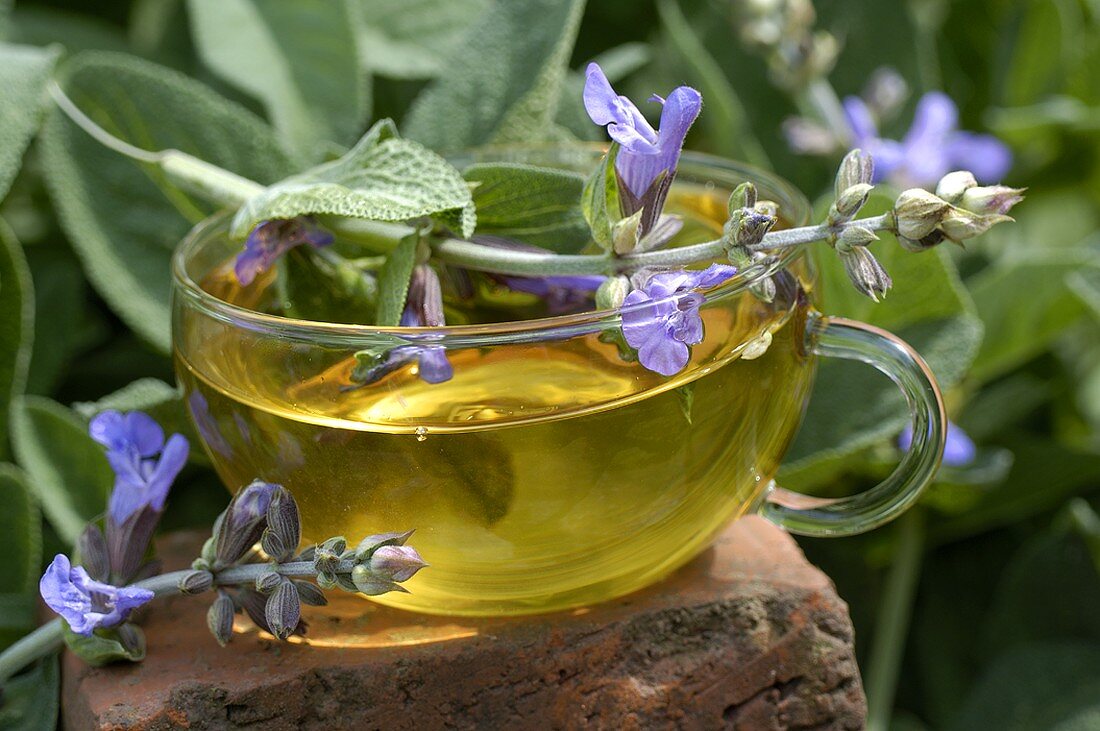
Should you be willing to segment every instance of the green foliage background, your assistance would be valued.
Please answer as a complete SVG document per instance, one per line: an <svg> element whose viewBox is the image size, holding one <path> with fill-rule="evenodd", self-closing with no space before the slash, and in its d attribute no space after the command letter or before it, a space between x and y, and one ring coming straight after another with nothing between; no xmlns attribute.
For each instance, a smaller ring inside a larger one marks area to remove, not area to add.
<svg viewBox="0 0 1100 731"><path fill-rule="evenodd" d="M595 57L634 99L686 82L702 90L706 108L687 146L769 166L815 198L829 189L834 161L793 156L778 130L796 105L769 82L765 63L738 45L728 0L595 0L587 5L559 0L332 0L322 3L263 3L250 0L136 0L130 3L27 2L0 7L0 136L0 461L0 556L0 644L14 638L33 621L33 590L45 557L68 549L82 523L99 512L111 480L103 455L84 436L85 418L104 406L144 407L178 430L187 428L175 406L168 334L167 265L172 246L210 208L88 138L49 106L40 85L55 66L75 101L109 131L142 147L177 147L265 183L346 148L376 119L392 116L409 137L439 148L531 136L601 138L579 108L580 68ZM824 309L890 328L919 347L946 388L951 415L980 445L979 459L967 470L945 470L919 506L898 524L853 539L802 542L809 556L833 577L852 611L874 724L879 728L1100 728L1100 290L1100 3L1095 0L819 0L818 23L845 46L831 80L841 94L858 93L875 67L893 65L918 93L942 88L959 104L965 129L994 132L1013 147L1016 161L1007 183L1031 188L1014 225L998 227L966 248L913 257L887 242L875 247L898 285L885 304L876 306L852 293L836 260L821 258ZM888 383L863 369L830 364L823 369L808 419L780 478L785 485L824 495L846 495L871 485L891 468L903 412ZM209 524L225 495L199 457L175 489L166 527ZM57 667L49 663L12 684L0 724L49 727ZM884 131L900 137L911 115L915 94L896 127ZM471 94L486 103L454 116ZM580 21L576 46L567 40Z"/></svg>

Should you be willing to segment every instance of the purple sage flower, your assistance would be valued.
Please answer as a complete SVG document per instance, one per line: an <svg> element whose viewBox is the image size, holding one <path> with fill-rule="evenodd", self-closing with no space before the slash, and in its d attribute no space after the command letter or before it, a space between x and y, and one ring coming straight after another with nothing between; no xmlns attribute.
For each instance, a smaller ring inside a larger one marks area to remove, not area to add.
<svg viewBox="0 0 1100 731"><path fill-rule="evenodd" d="M663 105L659 128L655 131L631 99L616 93L598 64L591 62L587 68L583 100L589 116L595 124L606 127L610 137L621 146L616 162L616 171L633 200L624 200L624 213L628 216L645 206L647 196L653 196L654 220L662 207L664 198L674 176L683 144L689 129L701 110L702 100L698 90L685 86L677 87L664 99L656 95L648 99Z"/></svg>
<svg viewBox="0 0 1100 731"><path fill-rule="evenodd" d="M911 127L901 142L880 138L874 115L864 100L851 95L844 100L844 107L852 133L853 145L870 153L875 161L874 183L889 179L901 187L933 187L949 171L961 169L970 170L980 182L998 183L1011 167L1013 157L1007 146L993 136L957 130L958 109L952 100L943 92L929 92L919 100Z"/></svg>
<svg viewBox="0 0 1100 731"><path fill-rule="evenodd" d="M641 289L635 289L626 296L622 309L622 332L627 343L638 351L638 357L643 366L662 375L671 376L683 369L691 356L689 346L703 341L704 328L699 309L704 301L704 296L695 290L713 287L730 279L737 271L735 267L713 263L706 270L665 272L651 276Z"/></svg>
<svg viewBox="0 0 1100 731"><path fill-rule="evenodd" d="M73 632L86 636L91 635L95 629L115 626L125 621L131 611L152 599L154 595L152 591L134 586L120 588L93 580L82 567L72 567L67 556L58 553L40 580L40 594L47 605L66 620Z"/></svg>
<svg viewBox="0 0 1100 731"><path fill-rule="evenodd" d="M280 485L256 480L236 493L225 510L215 522L213 533L217 561L222 565L231 565L244 556L260 538L267 525L267 512L276 491L283 489Z"/></svg>
<svg viewBox="0 0 1100 731"><path fill-rule="evenodd" d="M369 567L372 573L393 582L405 582L427 565L413 547L405 545L388 545L377 549L371 556L369 560Z"/></svg>
<svg viewBox="0 0 1100 731"><path fill-rule="evenodd" d="M310 216L291 219L278 219L263 221L254 228L245 241L245 248L237 257L235 264L235 274L240 284L247 287L256 276L271 267L275 261L287 251L301 244L308 244L317 249L331 244L334 239L333 235L321 227Z"/></svg>
<svg viewBox="0 0 1100 731"><path fill-rule="evenodd" d="M947 466L956 467L963 467L973 462L976 456L977 449L974 443L966 433L957 425L949 421L947 427L944 453L942 463ZM908 451L912 443L913 437L913 428L911 424L906 426L898 438L898 447L904 451Z"/></svg>
<svg viewBox="0 0 1100 731"><path fill-rule="evenodd" d="M528 277L497 275L492 277L511 290L535 295L544 300L550 315L559 315L575 312L592 304L596 292L607 278L601 275Z"/></svg>
<svg viewBox="0 0 1100 731"><path fill-rule="evenodd" d="M94 440L107 447L107 458L116 475L115 484L108 503L108 514L111 521L120 525L147 506L157 513L162 512L169 489L187 461L190 443L179 433L165 441L163 430L151 417L141 412L121 413L113 410L100 413L89 423L89 434Z"/></svg>

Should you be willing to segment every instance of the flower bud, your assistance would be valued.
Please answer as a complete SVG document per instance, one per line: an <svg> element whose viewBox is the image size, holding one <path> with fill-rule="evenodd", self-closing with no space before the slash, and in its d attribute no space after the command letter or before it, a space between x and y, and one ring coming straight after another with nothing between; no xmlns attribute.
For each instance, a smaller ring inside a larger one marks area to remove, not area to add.
<svg viewBox="0 0 1100 731"><path fill-rule="evenodd" d="M907 82L895 69L888 67L880 67L873 72L864 88L862 96L879 120L891 119L900 109L909 95L909 90Z"/></svg>
<svg viewBox="0 0 1100 731"><path fill-rule="evenodd" d="M754 297L763 302L770 304L775 300L776 292L776 285L773 277L768 276L760 279L752 283L749 288Z"/></svg>
<svg viewBox="0 0 1100 731"><path fill-rule="evenodd" d="M940 225L942 232L952 240L958 242L972 238L985 232L998 223L1014 220L1007 216L996 214L981 215L961 208L953 207L944 217Z"/></svg>
<svg viewBox="0 0 1100 731"><path fill-rule="evenodd" d="M287 560L292 552L287 550L280 537L268 528L263 533L261 537L261 546L265 554L274 560L280 562Z"/></svg>
<svg viewBox="0 0 1100 731"><path fill-rule="evenodd" d="M276 487L267 511L267 530L272 536L272 548L277 549L278 553L273 553L265 548L265 552L277 560L282 561L289 559L300 543L301 537L301 530L299 510L295 500L289 491L280 485Z"/></svg>
<svg viewBox="0 0 1100 731"><path fill-rule="evenodd" d="M965 191L958 205L962 208L977 214L987 215L991 214L1000 215L1005 215L1018 203L1023 200L1024 189L1020 189L997 185L998 186L973 187Z"/></svg>
<svg viewBox="0 0 1100 731"><path fill-rule="evenodd" d="M275 571L268 571L258 576L255 581L255 588L257 592L267 595L273 592L283 583L283 579L282 575Z"/></svg>
<svg viewBox="0 0 1100 731"><path fill-rule="evenodd" d="M286 640L299 626L301 605L298 593L292 581L287 580L282 582L268 598L264 610L264 615L271 632L277 639Z"/></svg>
<svg viewBox="0 0 1100 731"><path fill-rule="evenodd" d="M413 547L404 545L382 546L371 556L369 566L372 573L389 579L395 582L405 582L427 565Z"/></svg>
<svg viewBox="0 0 1100 731"><path fill-rule="evenodd" d="M756 186L751 182L746 181L737 186L730 195L727 203L728 215L733 216L736 211L743 208L751 208L756 205L758 196Z"/></svg>
<svg viewBox="0 0 1100 731"><path fill-rule="evenodd" d="M620 308L626 296L631 290L629 279L621 275L608 277L598 288L595 297L595 302L597 309L603 310Z"/></svg>
<svg viewBox="0 0 1100 731"><path fill-rule="evenodd" d="M365 565L359 564L353 570L350 577L357 591L368 596L375 596L394 591L407 591L398 584L386 578L377 576Z"/></svg>
<svg viewBox="0 0 1100 731"><path fill-rule="evenodd" d="M219 591L217 597L210 607L207 613L207 622L209 630L219 644L224 647L230 640L232 636L233 624L235 609L232 598L225 591Z"/></svg>
<svg viewBox="0 0 1100 731"><path fill-rule="evenodd" d="M752 207L755 212L774 218L778 219L779 211L779 207L776 202L769 200L758 200L756 204Z"/></svg>
<svg viewBox="0 0 1100 731"><path fill-rule="evenodd" d="M945 234L938 229L918 240L914 240L908 239L899 235L897 239L902 248L914 253L920 253L935 247L947 239Z"/></svg>
<svg viewBox="0 0 1100 731"><path fill-rule="evenodd" d="M867 185L869 190L873 178L874 166L872 156L860 149L853 149L843 159L838 169L834 185L834 197L839 201L852 187L860 185Z"/></svg>
<svg viewBox="0 0 1100 731"><path fill-rule="evenodd" d="M866 247L874 241L878 240L878 236L870 229L862 226L846 226L838 235L835 247L838 252L845 252L849 251L854 247Z"/></svg>
<svg viewBox="0 0 1100 731"><path fill-rule="evenodd" d="M948 202L954 204L958 204L967 190L978 186L977 181L971 172L965 170L950 172L940 180L936 188L936 195Z"/></svg>
<svg viewBox="0 0 1100 731"><path fill-rule="evenodd" d="M106 539L97 524L89 523L77 539L77 547L80 563L92 579L102 582L107 582L110 574L110 561Z"/></svg>
<svg viewBox="0 0 1100 731"><path fill-rule="evenodd" d="M132 623L128 622L113 628L118 641L122 646L130 660L137 661L144 659L146 652L146 641L144 633L138 626Z"/></svg>
<svg viewBox="0 0 1100 731"><path fill-rule="evenodd" d="M828 224L833 225L850 221L865 203L873 186L865 183L858 183L844 190L831 207L828 217Z"/></svg>
<svg viewBox="0 0 1100 731"><path fill-rule="evenodd" d="M355 556L357 561L362 562L369 560L375 551L385 546L399 546L404 545L414 532L413 529L402 533L395 532L372 535L365 538L359 543L355 550Z"/></svg>
<svg viewBox="0 0 1100 731"><path fill-rule="evenodd" d="M244 555L260 538L266 526L267 518L267 511L274 493L279 486L256 480L235 495L215 528L216 554L217 562L221 565L230 565L241 559Z"/></svg>
<svg viewBox="0 0 1100 731"><path fill-rule="evenodd" d="M338 588L340 585L335 575L331 573L323 572L318 574L317 579L317 583L320 588L326 590L332 590Z"/></svg>
<svg viewBox="0 0 1100 731"><path fill-rule="evenodd" d="M325 606L328 602L324 594L317 585L307 581L295 581L293 582L302 603L311 606Z"/></svg>
<svg viewBox="0 0 1100 731"><path fill-rule="evenodd" d="M200 555L202 559L206 561L207 564L212 565L216 560L216 542L212 536L204 542ZM220 517L215 523L213 534L217 534L218 527L222 518Z"/></svg>
<svg viewBox="0 0 1100 731"><path fill-rule="evenodd" d="M847 274L856 289L876 302L883 298L892 285L891 278L866 247L856 246L845 252L839 252Z"/></svg>
<svg viewBox="0 0 1100 731"><path fill-rule="evenodd" d="M340 557L346 549L346 540L342 537L335 537L327 540L317 547L313 561L315 569L320 573L335 574L340 561Z"/></svg>
<svg viewBox="0 0 1100 731"><path fill-rule="evenodd" d="M177 584L180 593L187 595L199 594L209 590L213 587L214 581L214 576L210 571L202 570L194 570L186 574L180 578Z"/></svg>
<svg viewBox="0 0 1100 731"><path fill-rule="evenodd" d="M757 245L761 242L766 233L776 224L777 218L752 208L742 208L734 211L724 225L724 239L728 249L733 246L745 248Z"/></svg>
<svg viewBox="0 0 1100 731"><path fill-rule="evenodd" d="M616 222L612 226L611 236L613 249L617 254L627 254L634 250L638 242L639 236L639 228L644 211L640 209L633 214Z"/></svg>
<svg viewBox="0 0 1100 731"><path fill-rule="evenodd" d="M934 230L950 207L948 203L931 193L919 188L914 188L902 192L897 199L894 210L897 231L900 235L910 239L919 239L929 234Z"/></svg>

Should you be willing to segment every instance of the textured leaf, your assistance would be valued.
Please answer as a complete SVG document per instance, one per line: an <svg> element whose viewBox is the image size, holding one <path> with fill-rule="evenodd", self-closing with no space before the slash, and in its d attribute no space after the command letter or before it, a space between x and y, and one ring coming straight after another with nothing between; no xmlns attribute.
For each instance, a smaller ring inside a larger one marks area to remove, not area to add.
<svg viewBox="0 0 1100 731"><path fill-rule="evenodd" d="M398 3L391 0L357 0L360 4L363 22L360 32L360 39L368 69L376 74L398 79L414 79L431 78L441 73L446 67L444 62L447 54L458 42L472 21L489 7L491 0L404 0Z"/></svg>
<svg viewBox="0 0 1100 731"><path fill-rule="evenodd" d="M52 8L21 3L12 16L11 42L33 46L46 46L56 43L61 45L70 54L85 50L105 50L123 52L131 52L125 34L120 27L94 17Z"/></svg>
<svg viewBox="0 0 1100 731"><path fill-rule="evenodd" d="M404 238L389 255L385 264L379 274L379 298L375 324L383 326L397 326L399 322L405 306L412 273L416 263L416 257L419 244L419 236L415 234Z"/></svg>
<svg viewBox="0 0 1100 731"><path fill-rule="evenodd" d="M36 607L34 597L42 557L41 532L41 519L38 508L21 470L10 464L0 463L0 505L4 506L0 514L0 554L4 557L5 569L0 575L0 649L18 637L17 633L24 633L33 627Z"/></svg>
<svg viewBox="0 0 1100 731"><path fill-rule="evenodd" d="M59 48L38 48L0 43L0 98L3 102L0 106L0 201L5 197L21 165L23 154L40 125L47 97L45 89L59 55Z"/></svg>
<svg viewBox="0 0 1100 731"><path fill-rule="evenodd" d="M557 138L562 134L553 122L563 80L584 7L584 0L510 0L493 4L471 26L461 42L444 59L444 72L419 96L409 111L405 128L408 136L438 150L457 150L490 142L527 142Z"/></svg>
<svg viewBox="0 0 1100 731"><path fill-rule="evenodd" d="M315 157L325 139L347 145L360 133L369 110L369 80L362 69L357 43L357 15L346 0L313 0L309 2L266 2L262 0L190 0L188 4L196 48L206 65L226 81L263 102L272 123L283 139L306 157Z"/></svg>
<svg viewBox="0 0 1100 731"><path fill-rule="evenodd" d="M4 705L0 707L0 727L6 731L47 731L57 728L60 699L59 658L55 654L46 658L33 668L4 683Z"/></svg>
<svg viewBox="0 0 1100 731"><path fill-rule="evenodd" d="M473 197L478 217L477 232L494 234L518 240L564 254L578 253L592 238L581 208L581 196L585 181L580 175L572 172L517 164L475 164L465 170L464 177L475 184Z"/></svg>
<svg viewBox="0 0 1100 731"><path fill-rule="evenodd" d="M465 236L471 235L476 220L469 188L456 169L439 156L417 143L396 137L392 123L387 120L375 124L354 148L338 159L285 179L246 202L234 217L230 233L234 238L244 238L259 222L270 219L287 219L309 214L326 214L393 222L428 216L437 217Z"/></svg>
<svg viewBox="0 0 1100 731"><path fill-rule="evenodd" d="M86 424L73 412L52 400L35 396L27 396L14 405L12 427L15 452L19 462L26 471L29 483L51 525L67 544L73 544L87 522L104 512L114 478L102 448L88 437Z"/></svg>
<svg viewBox="0 0 1100 731"><path fill-rule="evenodd" d="M0 218L0 456L8 455L9 415L12 402L24 392L30 359L34 325L34 303L30 274L20 246L7 224Z"/></svg>
<svg viewBox="0 0 1100 731"><path fill-rule="evenodd" d="M873 252L893 277L896 284L883 302L877 304L855 291L835 254L825 246L811 247L818 264L822 310L828 314L848 317L887 329L908 342L927 360L942 388L950 388L966 374L982 339L982 324L947 252L939 249L919 254L904 251L888 236L872 245ZM823 360L807 415L781 474L798 478L798 472L818 469L822 463L837 460L897 434L908 420L908 413L897 387L864 364ZM885 196L874 196L865 209L866 216L888 207Z"/></svg>
<svg viewBox="0 0 1100 731"><path fill-rule="evenodd" d="M213 212L209 205L193 199L170 184L159 172L104 148L56 110L47 121L43 149L47 180L64 228L92 284L121 318L137 333L164 352L169 351L170 331L169 295L171 252L190 227ZM270 129L251 113L178 73L131 57L90 51L75 57L65 68L67 93L86 114L114 135L146 149L176 148L259 182L270 182L289 173L289 164Z"/></svg>
<svg viewBox="0 0 1100 731"><path fill-rule="evenodd" d="M1050 642L1023 645L1003 655L989 669L970 694L958 716L946 727L950 731L968 731L972 729L996 729L1000 731L1089 731L1100 727L1100 643Z"/></svg>
<svg viewBox="0 0 1100 731"><path fill-rule="evenodd" d="M1052 341L1083 316L1086 310L1080 298L1066 284L1066 276L1077 271L1086 272L1100 270L1100 258L1091 252L1077 249L1054 251L1038 251L1029 256L1014 256L1002 265L994 265L971 279L969 283L978 311L986 327L987 336L974 365L973 376L982 381L988 381L1021 364L1045 350Z"/></svg>

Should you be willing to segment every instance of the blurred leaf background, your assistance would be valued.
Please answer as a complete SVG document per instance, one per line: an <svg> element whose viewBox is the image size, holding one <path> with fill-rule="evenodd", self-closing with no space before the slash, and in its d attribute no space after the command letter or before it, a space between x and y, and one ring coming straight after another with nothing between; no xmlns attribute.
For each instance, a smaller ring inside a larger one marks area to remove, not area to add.
<svg viewBox="0 0 1100 731"><path fill-rule="evenodd" d="M597 57L624 93L639 99L685 82L702 90L706 106L687 146L769 166L815 199L829 189L836 160L795 156L780 134L782 121L800 110L769 81L765 63L739 45L730 0L597 0L586 7L557 110L543 104L548 69L571 52L558 41L578 5L561 1L425 0L283 3L236 0L140 0L110 3L20 1L0 10L0 241L0 462L0 551L16 569L0 575L0 643L7 643L33 622L33 590L45 556L67 549L83 522L100 511L112 478L100 451L84 435L86 417L105 407L145 408L177 430L188 429L176 402L169 349L167 266L172 247L210 209L88 138L48 105L39 84L56 65L75 101L115 134L143 147L176 147L268 183L355 140L371 119L392 116L410 135L443 145L500 132L522 135L507 110L550 110L539 129L546 136L602 137L579 107L580 68ZM1100 248L1100 3L1095 0L818 0L818 27L834 34L844 47L830 80L841 95L859 93L875 68L894 66L915 91L888 137L903 135L918 94L941 88L959 104L963 128L994 133L1011 146L1016 160L1006 184L1030 188L1015 225L999 226L967 247L912 256L887 241L875 248L898 284L885 304L876 306L851 293L838 262L821 256L823 310L879 324L910 340L928 358L946 390L951 415L979 444L978 460L964 469L945 468L920 505L897 524L857 538L802 541L807 554L833 577L852 611L874 728L1100 728ZM904 413L888 382L859 367L823 366L805 425L780 478L785 485L826 496L861 491L891 470ZM461 74L498 101L495 114L461 129L439 124L433 105L448 105L446 88L412 101L433 79ZM174 491L168 527L209 524L225 495L199 456ZM451 54L478 43L529 62L512 70L528 93L516 94L513 79L445 63ZM12 685L0 722L12 722L58 679L52 664Z"/></svg>

